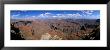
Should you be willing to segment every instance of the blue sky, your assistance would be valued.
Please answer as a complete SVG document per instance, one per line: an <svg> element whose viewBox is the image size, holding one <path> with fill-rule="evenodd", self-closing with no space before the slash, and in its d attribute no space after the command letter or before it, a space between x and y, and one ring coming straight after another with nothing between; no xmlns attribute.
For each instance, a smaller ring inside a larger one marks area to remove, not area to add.
<svg viewBox="0 0 110 50"><path fill-rule="evenodd" d="M14 18L18 19L29 18L35 18L33 19L38 18L71 18L84 19L99 19L100 17L100 10L12 10L10 11L11 15L10 13L11 18L13 18L14 20Z"/></svg>

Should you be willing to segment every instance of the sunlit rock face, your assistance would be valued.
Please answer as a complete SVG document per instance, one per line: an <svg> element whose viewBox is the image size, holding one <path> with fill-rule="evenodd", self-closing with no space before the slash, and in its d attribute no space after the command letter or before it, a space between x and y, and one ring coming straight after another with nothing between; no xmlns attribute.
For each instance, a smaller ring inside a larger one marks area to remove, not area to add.
<svg viewBox="0 0 110 50"><path fill-rule="evenodd" d="M41 36L41 40L61 40L62 38L57 35L52 36L48 33L45 33L45 34Z"/></svg>
<svg viewBox="0 0 110 50"><path fill-rule="evenodd" d="M45 34L41 36L41 40L47 40L51 39L51 35L49 33L45 33Z"/></svg>

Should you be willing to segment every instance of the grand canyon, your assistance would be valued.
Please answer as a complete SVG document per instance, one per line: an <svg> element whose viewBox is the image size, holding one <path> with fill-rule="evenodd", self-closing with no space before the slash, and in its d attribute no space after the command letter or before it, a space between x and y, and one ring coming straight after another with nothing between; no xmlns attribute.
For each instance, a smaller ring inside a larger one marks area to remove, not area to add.
<svg viewBox="0 0 110 50"><path fill-rule="evenodd" d="M11 37L10 35L11 40L100 40L100 21L99 10L95 10L91 11L87 10L87 11L78 10L70 11L56 11L58 10L54 11L17 11L13 10L12 12L12 16L11 14L12 18L10 20L10 33Z"/></svg>
<svg viewBox="0 0 110 50"><path fill-rule="evenodd" d="M17 19L12 19L11 24L11 39L14 40L91 40L89 39L93 40L97 40L100 39L100 19L93 19L95 20L91 19L93 20L89 19L75 19L77 20L71 19L47 19L39 20L41 19L29 20L25 20L19 19L21 20Z"/></svg>

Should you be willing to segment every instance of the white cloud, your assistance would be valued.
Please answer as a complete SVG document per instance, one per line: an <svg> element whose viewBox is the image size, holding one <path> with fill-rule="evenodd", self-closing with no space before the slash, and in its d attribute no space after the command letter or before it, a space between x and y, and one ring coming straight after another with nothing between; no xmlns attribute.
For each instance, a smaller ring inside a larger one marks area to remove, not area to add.
<svg viewBox="0 0 110 50"><path fill-rule="evenodd" d="M45 15L50 14L52 13L47 13L49 12L45 13Z"/></svg>
<svg viewBox="0 0 110 50"><path fill-rule="evenodd" d="M82 15L78 13L74 14L67 14L68 17L81 17Z"/></svg>
<svg viewBox="0 0 110 50"><path fill-rule="evenodd" d="M17 15L12 15L12 17L15 17L21 15L19 14L15 14Z"/></svg>
<svg viewBox="0 0 110 50"><path fill-rule="evenodd" d="M68 14L66 15L72 16L74 14Z"/></svg>
<svg viewBox="0 0 110 50"><path fill-rule="evenodd" d="M39 16L44 16L44 14L40 14Z"/></svg>
<svg viewBox="0 0 110 50"><path fill-rule="evenodd" d="M28 19L36 19L36 16L30 16L32 17L27 16L26 18L26 16L23 18Z"/></svg>
<svg viewBox="0 0 110 50"><path fill-rule="evenodd" d="M60 16L62 14L57 14L55 15Z"/></svg>
<svg viewBox="0 0 110 50"><path fill-rule="evenodd" d="M74 17L78 17L83 16L81 14L77 13L72 15L76 16Z"/></svg>
<svg viewBox="0 0 110 50"><path fill-rule="evenodd" d="M15 14L11 16L12 19L17 18L19 18L17 17L21 15L19 14Z"/></svg>
<svg viewBox="0 0 110 50"><path fill-rule="evenodd" d="M88 11L84 13L91 15L93 13L89 11Z"/></svg>
<svg viewBox="0 0 110 50"><path fill-rule="evenodd" d="M89 15L93 14L94 11L92 10L82 10L82 13L86 13L84 14Z"/></svg>
<svg viewBox="0 0 110 50"><path fill-rule="evenodd" d="M57 14L47 13L43 13L45 14L40 14L35 18L52 18L50 19L55 18L75 18L83 16L82 15L78 13L74 14Z"/></svg>
<svg viewBox="0 0 110 50"><path fill-rule="evenodd" d="M95 12L92 10L90 10L90 12Z"/></svg>
<svg viewBox="0 0 110 50"><path fill-rule="evenodd" d="M52 17L56 17L58 16L54 16Z"/></svg>
<svg viewBox="0 0 110 50"><path fill-rule="evenodd" d="M48 17L46 18L51 17L55 17L62 18L66 18L64 17L68 18L71 17L69 18L74 17L78 17L82 16L82 15L78 13L74 14L54 14L50 13L46 12L48 13L41 14L37 16L41 18L44 17Z"/></svg>
<svg viewBox="0 0 110 50"><path fill-rule="evenodd" d="M95 12L92 10L84 10L80 11L84 14L82 14L83 17L81 18L88 18L93 16L91 15Z"/></svg>

